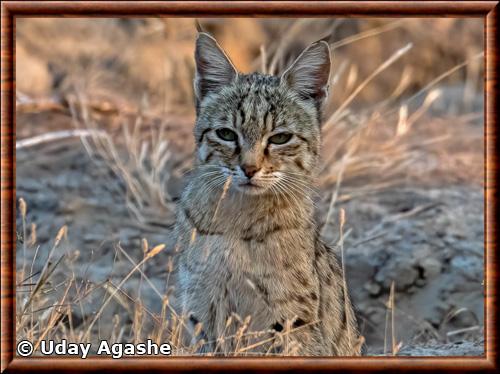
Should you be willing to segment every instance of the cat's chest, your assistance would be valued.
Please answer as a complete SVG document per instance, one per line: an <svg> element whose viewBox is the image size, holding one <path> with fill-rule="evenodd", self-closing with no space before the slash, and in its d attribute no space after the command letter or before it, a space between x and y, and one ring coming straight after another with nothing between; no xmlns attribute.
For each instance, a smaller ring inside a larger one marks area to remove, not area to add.
<svg viewBox="0 0 500 374"><path fill-rule="evenodd" d="M239 300L239 304L262 302L272 305L278 301L285 302L288 296L297 289L308 288L312 286L314 282L313 244L305 232L290 232L288 238L284 238L274 235L270 235L263 240L248 240L221 235L201 236L194 239L189 250L184 255L183 264L190 284L188 288L205 295L210 299L215 300L223 297L232 297Z"/></svg>
<svg viewBox="0 0 500 374"><path fill-rule="evenodd" d="M192 206L180 211L179 219L181 251L181 288L184 292L185 307L202 320L212 315L229 317L233 312L241 316L252 314L262 320L262 324L255 321L261 328L269 328L268 323L279 318L291 318L295 315L303 315L304 299L317 290L317 280L314 264L314 232L307 220L289 219L284 218L278 219L277 215L252 215L250 210L235 216L233 211L219 210L215 220L213 215L209 217L204 210L197 210ZM309 307L309 311L317 307Z"/></svg>
<svg viewBox="0 0 500 374"><path fill-rule="evenodd" d="M192 251L200 255L183 259L185 283L184 288L189 290L190 295L186 299L186 307L202 320L218 317L220 325L234 313L242 317L252 315L252 328L263 329L270 328L274 322L292 318L303 313L304 305L302 299L317 289L314 267L306 255L287 254L280 247L279 240L265 240L261 242L240 240L215 236L201 238L193 244Z"/></svg>

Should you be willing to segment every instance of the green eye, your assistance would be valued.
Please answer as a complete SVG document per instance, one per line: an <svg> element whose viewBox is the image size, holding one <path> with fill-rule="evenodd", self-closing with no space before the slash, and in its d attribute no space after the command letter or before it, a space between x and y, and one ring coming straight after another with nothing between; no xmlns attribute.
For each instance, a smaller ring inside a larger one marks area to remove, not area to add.
<svg viewBox="0 0 500 374"><path fill-rule="evenodd" d="M268 142L274 144L284 144L288 142L292 137L292 134L288 133L279 133L272 136L268 139Z"/></svg>
<svg viewBox="0 0 500 374"><path fill-rule="evenodd" d="M216 132L217 136L223 140L228 141L235 141L237 138L237 134L233 131L227 128L220 128L222 129L217 129Z"/></svg>

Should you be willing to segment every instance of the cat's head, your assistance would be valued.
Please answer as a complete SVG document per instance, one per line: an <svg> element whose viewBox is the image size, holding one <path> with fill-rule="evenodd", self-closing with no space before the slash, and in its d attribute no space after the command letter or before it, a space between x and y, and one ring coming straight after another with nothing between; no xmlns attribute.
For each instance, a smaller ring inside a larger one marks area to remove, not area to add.
<svg viewBox="0 0 500 374"><path fill-rule="evenodd" d="M328 44L323 41L314 43L304 50L291 66L278 76L273 76L255 73L246 75L238 72L227 55L214 38L205 33L200 33L197 38L195 55L196 69L194 84L197 114L195 133L197 148L197 166L206 172L207 181L216 180L221 184L231 176L231 186L246 193L255 194L266 192L300 191L306 186L317 165L320 146L320 128L321 106L327 94L330 69L330 52Z"/></svg>

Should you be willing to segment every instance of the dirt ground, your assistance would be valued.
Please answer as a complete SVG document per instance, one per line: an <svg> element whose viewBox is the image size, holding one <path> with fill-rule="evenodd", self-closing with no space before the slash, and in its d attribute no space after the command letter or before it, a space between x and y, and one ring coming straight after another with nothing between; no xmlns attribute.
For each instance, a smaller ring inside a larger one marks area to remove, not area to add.
<svg viewBox="0 0 500 374"><path fill-rule="evenodd" d="M399 355L484 355L484 244L483 127L481 86L471 94L467 83L458 79L439 83L440 94L414 123L397 148L392 141L401 109L381 118L361 116L362 110L353 109L351 117L367 118L376 130L365 134L351 163L343 169L337 164L330 168L329 160L341 158L342 147L335 148L336 132L325 134L323 153L324 166L317 187L317 215L325 241L333 245L338 243L340 230L337 219L340 209L345 209L347 220L343 230L347 280L358 315L361 332L366 338L368 353L377 355L392 352L391 344L399 347ZM16 194L28 204L24 234L22 214L17 215L17 267L32 275L32 281L19 280L17 299L25 301L48 257L57 234L64 225L68 235L50 255L51 264L61 259L39 298L41 321L52 314L43 313L60 300L69 308L57 322L81 338L90 320L101 313L94 329L99 336L128 341L150 335L162 313L163 296L176 281L169 278L170 258L174 256L172 230L176 200L191 162L193 113L188 111L161 116L156 114L145 118L140 133L152 145L161 127L161 138L167 142L162 152L169 154L161 170L169 176L160 181L163 191L160 199L151 198L157 191L146 183L140 185L146 197L138 200L131 189L131 180L144 178L137 167L126 174L99 151L98 143L75 136L45 140L39 136L82 128L82 111L75 116L62 84L54 85L60 71L50 66L30 39L21 37L18 41L25 62L34 69L33 76L50 81L48 90L39 84L30 92L20 90L17 113ZM128 168L140 152L131 152L123 126L133 126L139 114L116 114L113 108L130 107L125 87L123 95L104 100L96 93L100 107L90 110L97 129L109 134L119 157ZM143 238L151 248L163 242L165 249L141 267L143 276L136 272L125 282L121 282L143 257ZM110 284L121 289L120 295L101 311ZM411 115L427 104L422 96L407 108ZM357 105L361 109L375 97L377 92L365 94ZM392 283L394 287L394 319L388 304ZM64 335L64 328L53 329L56 337ZM33 333L23 326L17 336ZM349 36L350 27L341 30ZM412 96L411 89L403 98Z"/></svg>

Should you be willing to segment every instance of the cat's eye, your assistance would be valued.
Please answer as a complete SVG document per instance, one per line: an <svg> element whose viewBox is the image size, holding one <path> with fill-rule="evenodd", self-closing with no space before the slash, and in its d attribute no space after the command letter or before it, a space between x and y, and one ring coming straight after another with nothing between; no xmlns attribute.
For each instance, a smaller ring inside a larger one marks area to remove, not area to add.
<svg viewBox="0 0 500 374"><path fill-rule="evenodd" d="M219 128L221 129L217 129L216 132L217 136L223 140L228 141L235 141L237 138L237 134L233 131L228 128Z"/></svg>
<svg viewBox="0 0 500 374"><path fill-rule="evenodd" d="M292 134L288 133L279 133L270 137L268 140L269 143L276 144L278 145L287 143L292 137Z"/></svg>

